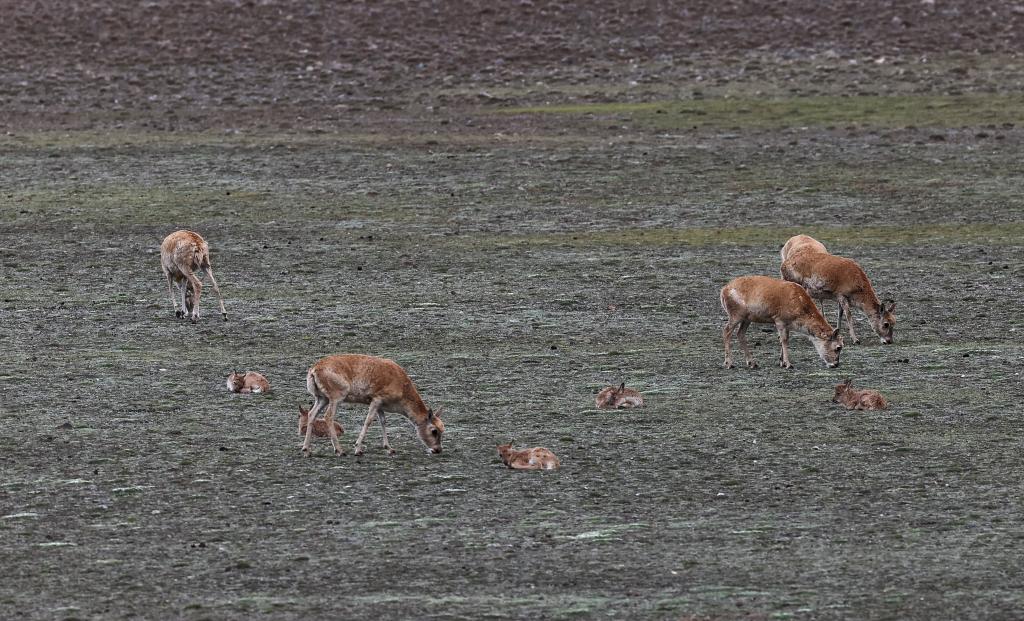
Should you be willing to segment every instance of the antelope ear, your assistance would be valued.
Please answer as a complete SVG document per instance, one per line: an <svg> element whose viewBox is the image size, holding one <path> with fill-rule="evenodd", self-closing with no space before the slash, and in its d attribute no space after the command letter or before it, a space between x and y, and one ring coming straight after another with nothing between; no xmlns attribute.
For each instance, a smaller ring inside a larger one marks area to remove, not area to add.
<svg viewBox="0 0 1024 621"><path fill-rule="evenodd" d="M831 339L835 339L839 336L840 332L840 328L835 328L837 329L834 329L830 338Z"/></svg>
<svg viewBox="0 0 1024 621"><path fill-rule="evenodd" d="M891 300L890 299L889 304L889 305L886 311L890 313L893 312L896 306L896 302Z"/></svg>
<svg viewBox="0 0 1024 621"><path fill-rule="evenodd" d="M848 387L852 385L852 378L848 378L845 382L844 385Z"/></svg>
<svg viewBox="0 0 1024 621"><path fill-rule="evenodd" d="M625 388L625 386L624 382L621 382L619 387L618 390L618 392L623 392Z"/></svg>
<svg viewBox="0 0 1024 621"><path fill-rule="evenodd" d="M309 410L304 408L301 404L298 407L300 414L304 416L308 416Z"/></svg>
<svg viewBox="0 0 1024 621"><path fill-rule="evenodd" d="M440 419L440 415L443 410L444 406L440 406L436 412L431 409L428 409L429 414L433 417Z"/></svg>

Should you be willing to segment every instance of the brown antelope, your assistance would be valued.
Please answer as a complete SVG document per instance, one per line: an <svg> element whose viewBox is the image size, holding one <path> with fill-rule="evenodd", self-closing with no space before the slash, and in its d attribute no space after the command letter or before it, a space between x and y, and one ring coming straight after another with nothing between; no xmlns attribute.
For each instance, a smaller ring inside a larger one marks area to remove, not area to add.
<svg viewBox="0 0 1024 621"><path fill-rule="evenodd" d="M299 409L299 419L298 423L299 435L304 437L307 432L307 426L309 418L309 410L304 408L300 404ZM317 437L329 437L330 434L327 425L326 420L318 419L313 421L313 435ZM339 422L334 421L335 432L338 436L343 435L344 431L342 426Z"/></svg>
<svg viewBox="0 0 1024 621"><path fill-rule="evenodd" d="M763 276L746 276L734 279L722 288L720 296L721 304L728 316L723 335L726 356L724 366L728 368L734 368L730 346L731 335L735 332L745 355L748 368L757 368L745 336L746 330L750 323L773 323L778 331L781 346L780 367L792 368L788 351L788 340L791 329L809 337L820 357L829 368L838 366L843 343L838 327L834 331L804 289L797 284Z"/></svg>
<svg viewBox="0 0 1024 621"><path fill-rule="evenodd" d="M595 401L596 407L603 409L615 409L640 407L644 405L644 399L638 391L625 387L624 381L619 387L609 386L601 390L598 394Z"/></svg>
<svg viewBox="0 0 1024 621"><path fill-rule="evenodd" d="M535 470L551 470L558 469L561 465L559 460L555 454L547 448L537 447L520 450L512 449L512 443L496 446L502 462L510 469Z"/></svg>
<svg viewBox="0 0 1024 621"><path fill-rule="evenodd" d="M241 393L257 393L255 394L270 392L270 385L267 379L262 374L255 372L245 372L247 373L232 372L227 379L227 387L230 392Z"/></svg>
<svg viewBox="0 0 1024 621"><path fill-rule="evenodd" d="M204 271L209 277L219 299L222 316L227 321L225 308L219 287L214 277L210 260L208 243L197 233L185 230L180 230L167 235L161 245L161 265L168 284L168 288L176 316L180 318L191 316L191 322L195 323L199 316L198 308L203 285L196 272ZM177 303L172 287L172 279L179 289L183 310L178 310Z"/></svg>
<svg viewBox="0 0 1024 621"><path fill-rule="evenodd" d="M390 455L395 453L388 440L386 427L385 412L402 414L414 425L421 440L431 454L442 452L441 439L445 426L440 418L441 408L436 413L425 405L412 381L404 370L392 360L359 354L346 354L326 357L314 364L307 373L307 390L315 399L307 414L313 422L322 411L336 455L345 454L338 440L334 420L338 405L343 402L369 404L369 411L355 444L355 455L363 455L363 441L370 425L375 418L379 421L383 436L382 446ZM311 452L311 442L314 426L308 425L302 450L308 456Z"/></svg>
<svg viewBox="0 0 1024 621"><path fill-rule="evenodd" d="M866 410L883 410L888 408L888 401L877 391L866 389L856 390L852 388L852 379L848 379L845 383L839 384L835 387L835 392L832 401L835 403L842 403L847 409Z"/></svg>
<svg viewBox="0 0 1024 621"><path fill-rule="evenodd" d="M806 235L797 235L788 240L781 251L782 263L780 270L783 279L799 284L805 288L811 297L819 300L836 299L839 305L837 327L841 329L842 318L846 315L851 340L855 345L860 342L855 333L853 317L850 310L851 303L862 309L883 344L893 343L893 334L896 321L893 313L896 303L890 300L880 303L865 272L855 261L829 253L821 243Z"/></svg>

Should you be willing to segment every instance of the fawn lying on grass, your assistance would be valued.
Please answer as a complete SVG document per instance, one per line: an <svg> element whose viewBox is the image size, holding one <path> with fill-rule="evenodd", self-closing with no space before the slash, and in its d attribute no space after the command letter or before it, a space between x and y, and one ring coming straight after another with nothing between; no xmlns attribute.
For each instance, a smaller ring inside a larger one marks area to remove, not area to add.
<svg viewBox="0 0 1024 621"><path fill-rule="evenodd" d="M558 469L561 464L556 455L547 448L537 447L519 450L512 449L511 443L503 445L497 445L497 450L502 461L509 469L536 470L551 470Z"/></svg>
<svg viewBox="0 0 1024 621"><path fill-rule="evenodd" d="M868 389L862 389L858 390L852 388L852 379L848 379L845 383L836 386L834 396L832 400L835 403L842 403L847 409L866 410L885 410L888 406L888 402L879 392Z"/></svg>
<svg viewBox="0 0 1024 621"><path fill-rule="evenodd" d="M611 409L640 407L644 405L644 399L638 391L625 387L624 381L619 387L609 386L601 390L598 394L595 401L596 407L603 409Z"/></svg>

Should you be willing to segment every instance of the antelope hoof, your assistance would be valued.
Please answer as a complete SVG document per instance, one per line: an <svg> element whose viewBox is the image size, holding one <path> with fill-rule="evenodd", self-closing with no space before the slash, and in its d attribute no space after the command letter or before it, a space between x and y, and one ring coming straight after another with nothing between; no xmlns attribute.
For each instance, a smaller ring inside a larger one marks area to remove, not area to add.
<svg viewBox="0 0 1024 621"><path fill-rule="evenodd" d="M227 317L226 313L222 313L223 317L223 321L226 322L227 322Z"/></svg>
<svg viewBox="0 0 1024 621"><path fill-rule="evenodd" d="M185 315L184 311L176 310L175 311L175 317L179 319L184 317Z"/></svg>
<svg viewBox="0 0 1024 621"><path fill-rule="evenodd" d="M787 369L792 369L794 368L792 364L788 361L781 361L780 363L780 367Z"/></svg>
<svg viewBox="0 0 1024 621"><path fill-rule="evenodd" d="M354 452L354 456L358 457L363 455L365 453L364 452L362 447L358 447Z"/></svg>
<svg viewBox="0 0 1024 621"><path fill-rule="evenodd" d="M343 456L345 455L345 451L344 450L336 449L335 451L335 455L338 456Z"/></svg>
<svg viewBox="0 0 1024 621"><path fill-rule="evenodd" d="M726 369L734 369L735 365L730 361L726 361L722 366Z"/></svg>
<svg viewBox="0 0 1024 621"><path fill-rule="evenodd" d="M304 457L310 457L312 453L311 448L306 447L302 447L302 452Z"/></svg>
<svg viewBox="0 0 1024 621"><path fill-rule="evenodd" d="M389 446L390 447L385 447L389 456L393 456L397 453L395 449L394 449Z"/></svg>
<svg viewBox="0 0 1024 621"><path fill-rule="evenodd" d="M861 340L857 338L852 338L852 343L856 345L857 345L861 344Z"/></svg>
<svg viewBox="0 0 1024 621"><path fill-rule="evenodd" d="M752 360L747 362L747 366L751 369L758 369L759 367L758 363L755 361L753 361Z"/></svg>

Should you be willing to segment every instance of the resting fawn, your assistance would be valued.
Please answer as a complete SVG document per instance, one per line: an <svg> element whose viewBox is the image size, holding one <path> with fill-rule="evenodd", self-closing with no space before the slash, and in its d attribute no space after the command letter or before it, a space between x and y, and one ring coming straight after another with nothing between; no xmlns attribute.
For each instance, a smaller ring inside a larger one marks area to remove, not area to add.
<svg viewBox="0 0 1024 621"><path fill-rule="evenodd" d="M885 410L888 406L888 402L879 392L868 389L857 390L852 388L852 379L848 379L845 383L836 386L834 396L832 400L835 403L842 403L847 409L866 410Z"/></svg>
<svg viewBox="0 0 1024 621"><path fill-rule="evenodd" d="M644 406L644 399L638 391L625 387L624 381L619 387L609 386L601 390L598 394L595 401L596 407L603 409L632 408Z"/></svg>
<svg viewBox="0 0 1024 621"><path fill-rule="evenodd" d="M535 470L551 470L558 469L561 465L559 460L555 454L547 448L537 447L520 450L512 449L512 443L496 446L502 462L510 469Z"/></svg>

